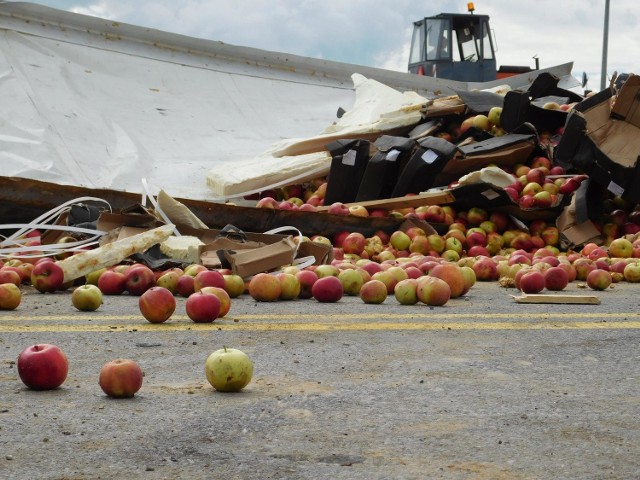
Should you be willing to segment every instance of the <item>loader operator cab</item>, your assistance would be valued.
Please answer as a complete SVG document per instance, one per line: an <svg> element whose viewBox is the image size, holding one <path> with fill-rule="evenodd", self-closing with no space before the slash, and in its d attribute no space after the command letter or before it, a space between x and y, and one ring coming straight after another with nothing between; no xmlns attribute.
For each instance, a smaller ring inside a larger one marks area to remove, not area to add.
<svg viewBox="0 0 640 480"><path fill-rule="evenodd" d="M469 3L469 14L459 14L443 13L414 22L414 27L409 60L409 72L422 75L460 81L482 82L496 79L496 63L494 47L491 36L488 15L473 15L473 5Z"/></svg>

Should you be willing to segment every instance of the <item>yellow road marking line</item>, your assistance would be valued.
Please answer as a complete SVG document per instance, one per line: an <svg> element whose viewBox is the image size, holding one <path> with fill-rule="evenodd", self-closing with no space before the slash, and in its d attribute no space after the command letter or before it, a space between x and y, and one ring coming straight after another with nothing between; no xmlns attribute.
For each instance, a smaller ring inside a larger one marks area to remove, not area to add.
<svg viewBox="0 0 640 480"><path fill-rule="evenodd" d="M195 331L228 330L255 331L357 331L448 330L556 330L635 329L640 329L640 322L636 321L592 322L556 322L542 321L540 322L445 322L385 322L365 323L361 322L343 323L230 323L215 322L207 324L198 324L191 322L153 324L145 323L130 325L11 325L0 326L0 333L73 332L128 332L133 331L148 332Z"/></svg>
<svg viewBox="0 0 640 480"><path fill-rule="evenodd" d="M252 320L303 320L307 319L316 320L320 317L324 319L346 320L363 319L480 319L494 318L515 319L590 318L595 319L622 318L627 319L640 318L640 313L623 312L603 313L596 312L588 313L501 313L409 313L396 314L384 312L377 313L364 313L346 314L342 313L326 315L302 314L252 314L230 315L225 319ZM144 319L142 315L103 315L97 312L82 314L78 312L68 315L22 315L18 312L12 315L0 315L0 322L11 321L80 321L84 320L99 321L130 320L139 320ZM188 320L187 315L174 315L170 320Z"/></svg>

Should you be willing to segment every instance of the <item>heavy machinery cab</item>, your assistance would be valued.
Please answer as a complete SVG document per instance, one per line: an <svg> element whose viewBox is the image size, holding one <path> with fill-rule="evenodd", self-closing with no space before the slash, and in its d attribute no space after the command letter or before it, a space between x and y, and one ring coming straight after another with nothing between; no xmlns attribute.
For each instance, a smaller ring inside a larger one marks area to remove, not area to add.
<svg viewBox="0 0 640 480"><path fill-rule="evenodd" d="M442 13L441 14L414 22L414 28L409 61L409 72L428 76L461 81L481 82L496 80L496 63L494 46L492 41L489 24L489 17L484 15Z"/></svg>

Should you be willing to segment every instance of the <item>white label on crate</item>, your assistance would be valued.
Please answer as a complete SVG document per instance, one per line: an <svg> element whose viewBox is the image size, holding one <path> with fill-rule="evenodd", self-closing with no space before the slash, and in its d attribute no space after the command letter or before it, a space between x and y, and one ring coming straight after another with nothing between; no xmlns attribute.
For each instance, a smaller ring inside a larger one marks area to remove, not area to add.
<svg viewBox="0 0 640 480"><path fill-rule="evenodd" d="M438 157L437 153L431 150L426 150L424 154L421 157L425 163L430 164L434 163Z"/></svg>
<svg viewBox="0 0 640 480"><path fill-rule="evenodd" d="M492 200L499 197L500 195L499 193L492 189L488 189L480 193L484 196L489 200Z"/></svg>
<svg viewBox="0 0 640 480"><path fill-rule="evenodd" d="M390 161L396 161L401 152L399 150L393 149L386 154L385 160Z"/></svg>
<svg viewBox="0 0 640 480"><path fill-rule="evenodd" d="M610 192L617 196L622 196L624 192L624 188L611 181L607 187Z"/></svg>
<svg viewBox="0 0 640 480"><path fill-rule="evenodd" d="M346 165L353 166L355 165L356 157L356 151L354 150L348 150L342 157L342 163Z"/></svg>

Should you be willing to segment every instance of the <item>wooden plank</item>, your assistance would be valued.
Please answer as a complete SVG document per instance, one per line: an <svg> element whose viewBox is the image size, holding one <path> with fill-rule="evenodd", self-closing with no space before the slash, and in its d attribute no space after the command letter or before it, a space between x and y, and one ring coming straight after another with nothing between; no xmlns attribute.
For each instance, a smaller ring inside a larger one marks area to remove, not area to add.
<svg viewBox="0 0 640 480"><path fill-rule="evenodd" d="M599 297L591 295L577 295L555 294L523 294L519 296L511 295L517 303L540 304L600 304L600 300Z"/></svg>
<svg viewBox="0 0 640 480"><path fill-rule="evenodd" d="M386 199L371 200L367 201L346 203L345 206L360 205L368 209L374 209L378 208L388 210L415 207L426 205L437 205L448 204L454 202L455 198L449 190L439 192L425 193L416 195L397 197ZM318 212L326 212L329 206L324 206L317 209Z"/></svg>

